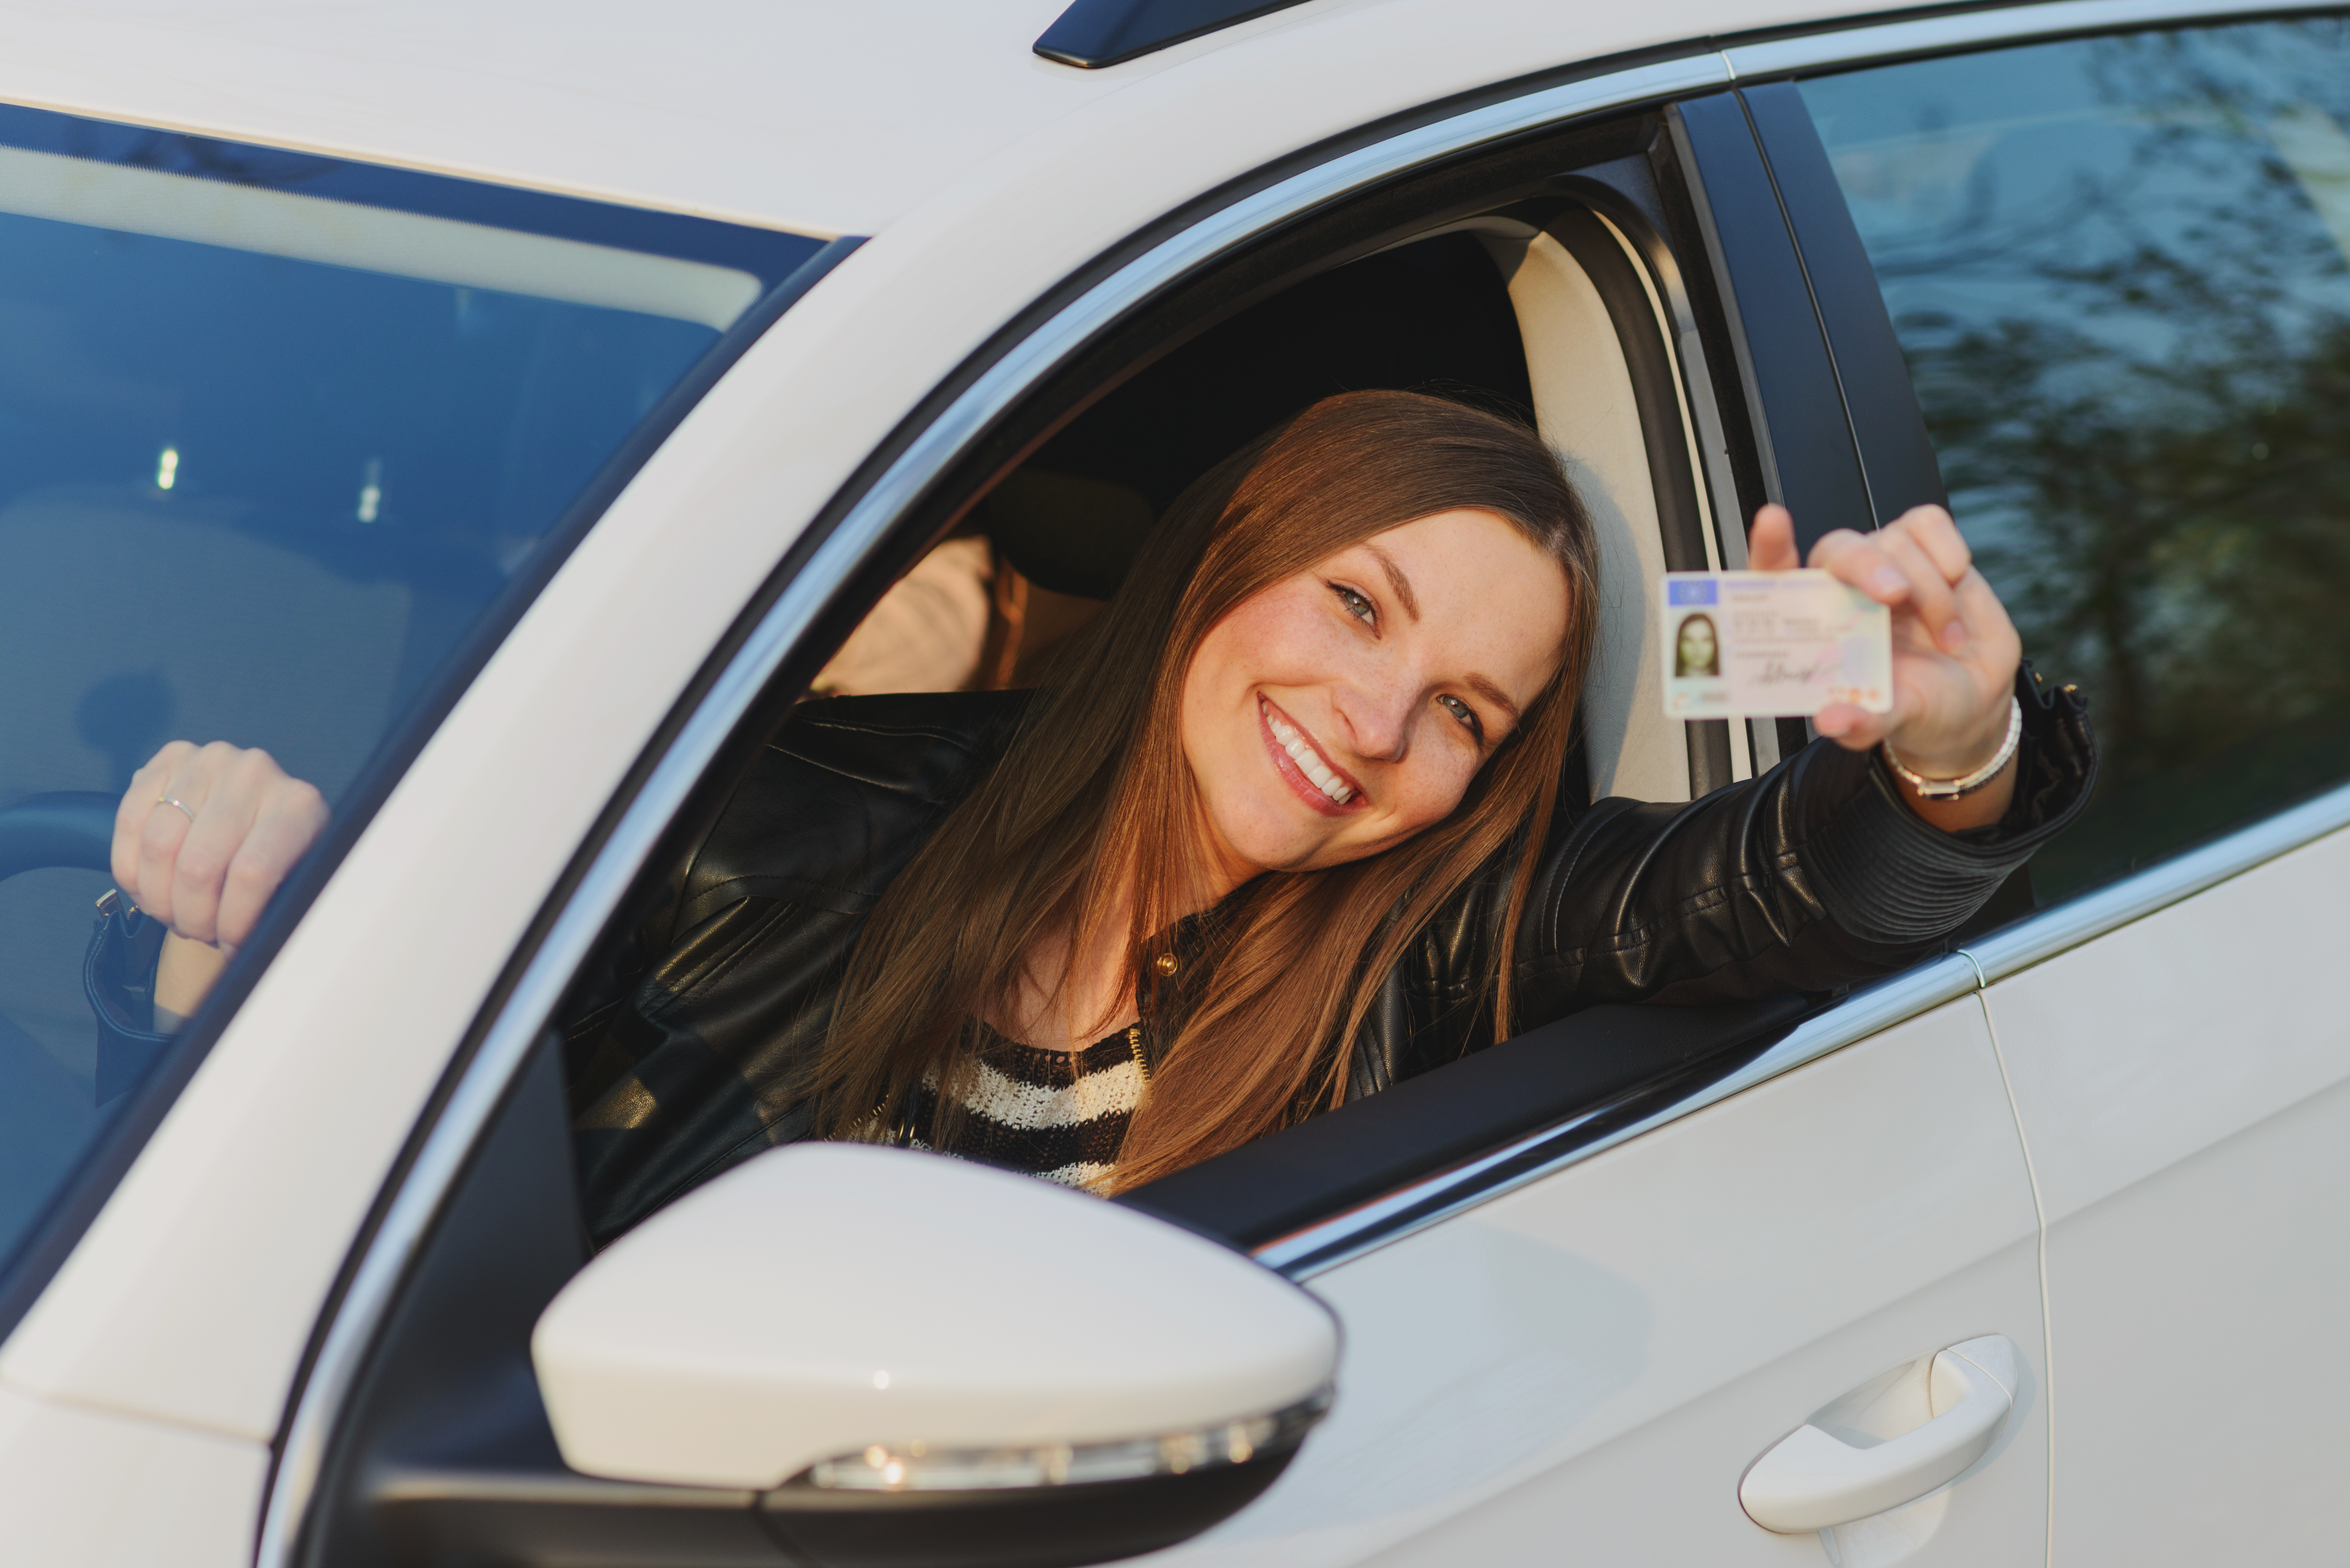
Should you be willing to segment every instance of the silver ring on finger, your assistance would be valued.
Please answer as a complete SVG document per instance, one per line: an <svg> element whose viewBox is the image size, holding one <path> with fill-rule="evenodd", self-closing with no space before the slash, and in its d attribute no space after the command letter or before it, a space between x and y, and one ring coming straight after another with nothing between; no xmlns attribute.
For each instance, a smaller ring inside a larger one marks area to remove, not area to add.
<svg viewBox="0 0 2350 1568"><path fill-rule="evenodd" d="M168 796L158 796L154 804L158 805L168 805L173 807L185 815L192 825L196 821L196 814L183 802L177 797Z"/></svg>

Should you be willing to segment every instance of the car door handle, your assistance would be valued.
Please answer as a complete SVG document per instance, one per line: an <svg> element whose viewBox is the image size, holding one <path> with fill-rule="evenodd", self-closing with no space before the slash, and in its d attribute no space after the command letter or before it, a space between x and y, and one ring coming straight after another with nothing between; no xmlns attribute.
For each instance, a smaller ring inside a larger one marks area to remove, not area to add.
<svg viewBox="0 0 2350 1568"><path fill-rule="evenodd" d="M1962 1474L1991 1447L2010 1416L2020 1358L2015 1345L2003 1335L1991 1335L1950 1346L1934 1356L1929 1377L1930 1419L1905 1433L1868 1447L1856 1447L1811 1424L1804 1425L1762 1455L1742 1477L1739 1490L1741 1504L1754 1522L1773 1532L1793 1534L1816 1532L1874 1515L1922 1497Z"/></svg>

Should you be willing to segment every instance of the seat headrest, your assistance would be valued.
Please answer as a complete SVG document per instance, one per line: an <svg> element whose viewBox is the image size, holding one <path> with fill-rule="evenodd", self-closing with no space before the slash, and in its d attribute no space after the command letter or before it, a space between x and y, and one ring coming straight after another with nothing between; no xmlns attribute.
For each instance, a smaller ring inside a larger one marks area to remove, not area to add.
<svg viewBox="0 0 2350 1568"><path fill-rule="evenodd" d="M1007 477L986 499L983 527L1003 556L1030 581L1055 592L1098 600L1112 597L1156 521L1156 514L1141 492L1129 486L1030 466Z"/></svg>

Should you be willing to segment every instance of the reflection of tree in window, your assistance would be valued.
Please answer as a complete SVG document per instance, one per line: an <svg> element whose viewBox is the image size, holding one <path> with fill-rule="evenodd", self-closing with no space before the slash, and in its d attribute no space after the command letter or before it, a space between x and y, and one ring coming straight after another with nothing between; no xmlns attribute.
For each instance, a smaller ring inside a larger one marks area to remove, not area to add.
<svg viewBox="0 0 2350 1568"><path fill-rule="evenodd" d="M1805 86L1892 308L1960 517L2041 665L2092 692L2106 758L2098 806L2033 868L2044 898L2106 879L2350 775L2350 307L2349 26L2330 19L2062 44L1890 68Z"/></svg>

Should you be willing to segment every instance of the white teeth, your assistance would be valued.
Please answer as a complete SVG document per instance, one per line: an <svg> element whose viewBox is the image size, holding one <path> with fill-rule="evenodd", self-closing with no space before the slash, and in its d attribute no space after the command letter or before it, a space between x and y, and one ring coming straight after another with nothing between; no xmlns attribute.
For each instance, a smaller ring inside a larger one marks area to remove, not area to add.
<svg viewBox="0 0 2350 1568"><path fill-rule="evenodd" d="M1285 752L1312 782L1336 803L1343 805L1351 800L1355 791L1341 782L1334 772L1326 765L1300 732L1268 711L1265 715L1270 729Z"/></svg>

